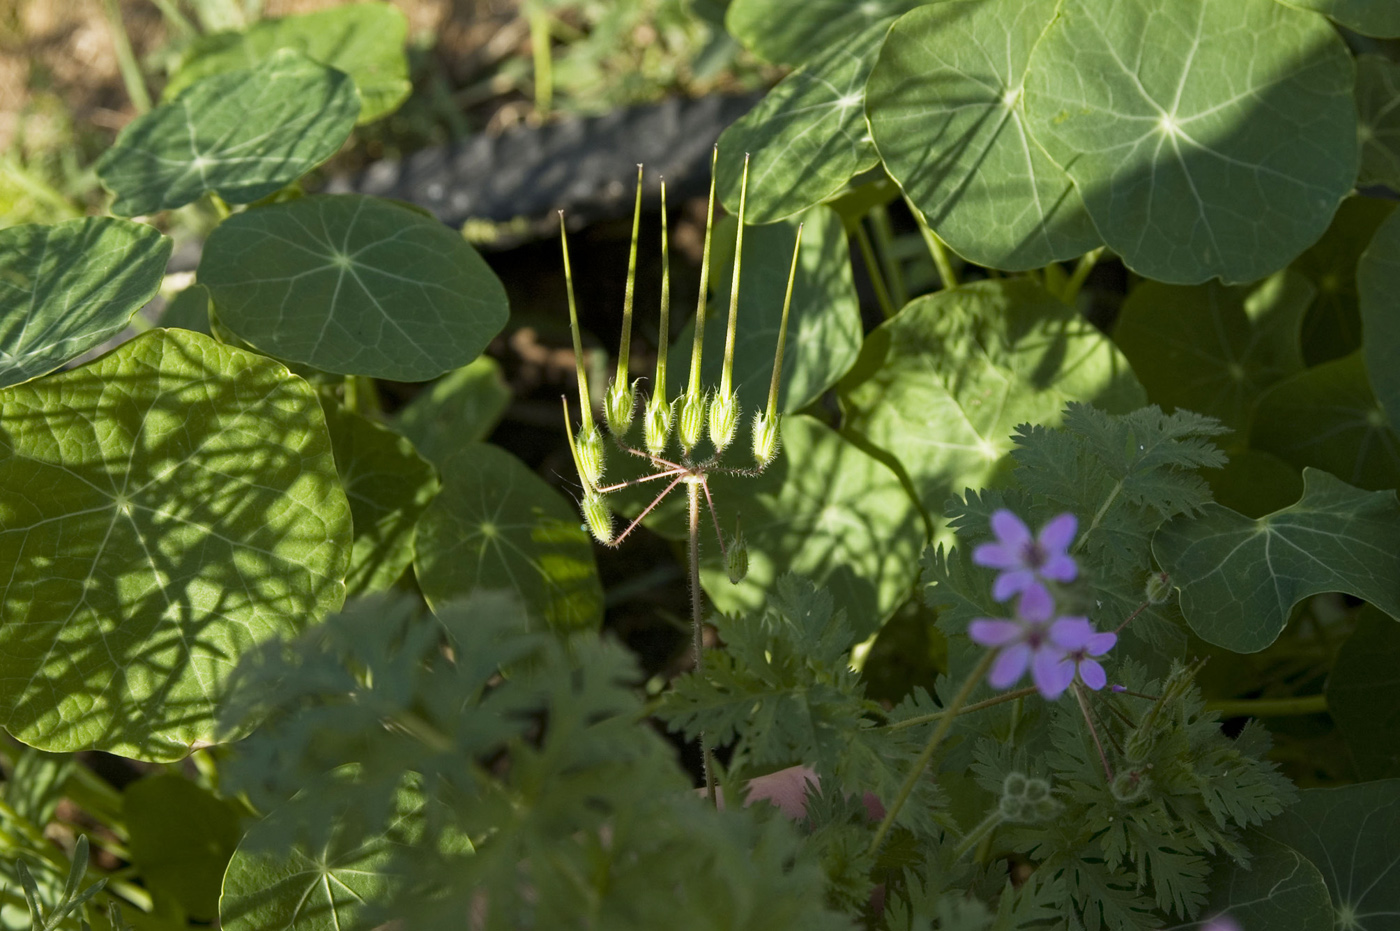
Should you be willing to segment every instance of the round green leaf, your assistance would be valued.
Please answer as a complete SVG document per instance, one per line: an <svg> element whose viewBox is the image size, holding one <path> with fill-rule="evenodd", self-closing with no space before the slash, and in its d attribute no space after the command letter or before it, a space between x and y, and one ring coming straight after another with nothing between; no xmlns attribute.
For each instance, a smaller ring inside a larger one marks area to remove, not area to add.
<svg viewBox="0 0 1400 931"><path fill-rule="evenodd" d="M1368 604L1359 612L1355 629L1338 653L1326 687L1328 711L1346 740L1359 774L1364 780L1400 776L1400 691L1396 673L1400 666L1400 625Z"/></svg>
<svg viewBox="0 0 1400 931"><path fill-rule="evenodd" d="M256 68L214 75L131 122L95 165L101 183L116 195L111 211L130 217L180 207L212 191L231 203L251 203L282 188L334 154L352 130L359 105L350 78L291 51L281 51Z"/></svg>
<svg viewBox="0 0 1400 931"><path fill-rule="evenodd" d="M1034 50L1026 82L1026 113L1034 136L1073 179L1100 234L1134 271L1159 280L1190 285L1218 276L1228 283L1253 281L1282 267L1323 234L1341 199L1353 188L1357 163L1356 114L1352 96L1354 68L1345 44L1325 20L1269 0L1111 0L1065 0L1059 15Z"/></svg>
<svg viewBox="0 0 1400 931"><path fill-rule="evenodd" d="M1292 267L1306 276L1317 286L1317 296L1304 321L1302 339L1304 358L1308 365L1314 365L1350 354L1361 346L1361 323L1357 279L1357 263L1380 225L1394 211L1395 203L1375 198L1350 197L1343 202L1326 234L1295 261Z"/></svg>
<svg viewBox="0 0 1400 931"><path fill-rule="evenodd" d="M1400 440L1370 388L1360 352L1350 356L1311 368L1275 385L1259 399L1249 437L1249 446L1275 455L1299 468L1310 466L1326 470L1357 486L1370 489L1400 488Z"/></svg>
<svg viewBox="0 0 1400 931"><path fill-rule="evenodd" d="M839 215L829 208L818 207L798 217L761 227L746 227L733 367L734 386L741 403L745 428L754 413L767 407L784 298L798 222L805 224L790 312L778 404L779 412L799 411L836 383L855 361L860 350L862 327L847 243ZM715 292L708 305L701 384L719 386L722 372L732 278L736 221L728 217L715 225L711 271ZM688 374L694 328L687 324L670 349L673 385Z"/></svg>
<svg viewBox="0 0 1400 931"><path fill-rule="evenodd" d="M728 32L753 53L773 63L799 65L827 49L841 44L877 23L888 21L927 0L731 0L725 15L725 26Z"/></svg>
<svg viewBox="0 0 1400 931"><path fill-rule="evenodd" d="M1392 212L1387 220L1380 225L1357 265L1357 284L1360 314L1365 336L1363 345L1366 371L1370 383L1392 426L1400 429L1400 367L1396 364L1400 354L1400 214Z"/></svg>
<svg viewBox="0 0 1400 931"><path fill-rule="evenodd" d="M1288 5L1325 14L1345 26L1361 34L1376 37L1400 37L1400 7L1391 0L1280 0Z"/></svg>
<svg viewBox="0 0 1400 931"><path fill-rule="evenodd" d="M1302 369L1299 329L1316 289L1298 272L1283 271L1254 286L1227 286L1214 282L1190 287L1145 281L1124 301L1112 338L1127 357L1152 402L1169 409L1182 408L1213 416L1236 431L1244 431L1260 393L1275 382Z"/></svg>
<svg viewBox="0 0 1400 931"><path fill-rule="evenodd" d="M439 491L439 482L434 468L416 452L410 440L339 405L322 401L337 466L349 502L354 526L354 540L350 564L346 574L347 597L389 589L413 560L415 531L420 516Z"/></svg>
<svg viewBox="0 0 1400 931"><path fill-rule="evenodd" d="M481 356L466 366L450 373L426 388L398 412L395 423L398 430L412 441L419 454L431 462L440 465L463 444L486 440L502 416L511 398L511 393L502 376L499 364L488 356Z"/></svg>
<svg viewBox="0 0 1400 931"><path fill-rule="evenodd" d="M1200 912L1204 916L1227 914L1239 927L1272 931L1334 931L1334 918L1327 887L1316 865L1292 848L1267 837L1255 834L1248 837L1246 842L1250 855L1248 863L1243 864L1227 856L1219 857L1213 875L1209 899ZM1193 921L1167 927L1162 931L1200 931L1205 925Z"/></svg>
<svg viewBox="0 0 1400 931"><path fill-rule="evenodd" d="M237 69L257 69L280 49L293 49L318 62L347 74L353 81L360 99L359 123L367 123L395 110L411 92L405 51L407 21L402 12L385 2L348 4L312 13L260 20L244 33L224 32L198 37L186 53L181 65L163 93L167 101L198 80Z"/></svg>
<svg viewBox="0 0 1400 931"><path fill-rule="evenodd" d="M864 87L887 27L879 23L851 40L831 47L782 80L754 109L726 129L718 141L717 184L722 201L732 213L738 212L744 155L750 155L749 179L745 218L748 222L764 224L793 215L836 194L858 172L875 165L878 160L868 134L864 113Z"/></svg>
<svg viewBox="0 0 1400 931"><path fill-rule="evenodd" d="M1385 185L1400 191L1400 65L1378 55L1366 54L1357 57L1356 99L1360 118L1359 126L1361 151L1358 185Z"/></svg>
<svg viewBox="0 0 1400 931"><path fill-rule="evenodd" d="M1012 447L1011 434L1019 423L1058 424L1068 400L1090 401L1107 410L1122 412L1144 405L1144 394L1121 352L1089 322L1029 280L1005 279L981 282L917 299L866 337L859 361L840 385L846 430L901 465L928 514L940 514L949 494L986 485Z"/></svg>
<svg viewBox="0 0 1400 931"><path fill-rule="evenodd" d="M1400 883L1394 880L1400 869L1400 779L1388 779L1334 788L1303 789L1298 802L1260 828L1260 832L1291 847L1318 866L1329 891L1337 929L1349 931L1394 931L1400 924Z"/></svg>
<svg viewBox="0 0 1400 931"><path fill-rule="evenodd" d="M430 218L385 200L357 195L317 195L240 213L221 224L206 241L198 281L209 288L220 321L248 343L274 356L338 374L371 376L401 381L424 381L471 362L503 327L509 314L504 288L479 254L456 233Z"/></svg>
<svg viewBox="0 0 1400 931"><path fill-rule="evenodd" d="M1019 271L1084 253L1099 244L1099 237L1068 177L1031 139L1025 123L1023 86L1033 47L1057 12L1058 0L978 0L965 3L939 3L911 11L893 24L867 86L867 107L872 135L886 167L938 235L959 254L978 264Z"/></svg>
<svg viewBox="0 0 1400 931"><path fill-rule="evenodd" d="M312 389L275 362L188 331L157 329L141 336L87 366L0 392L0 649L0 718L12 735L34 746L53 750L100 749L138 759L174 760L215 739L215 719L229 672L241 653L269 637L290 635L341 606L351 542L350 510L338 479L320 407Z"/></svg>
<svg viewBox="0 0 1400 931"><path fill-rule="evenodd" d="M53 225L23 225L0 231L0 388L20 383L55 370L123 330L132 314L156 294L172 249L172 241L152 227L114 218L90 217Z"/></svg>
<svg viewBox="0 0 1400 931"><path fill-rule="evenodd" d="M1182 613L1195 632L1205 640L1239 653L1258 652L1271 644L1285 628L1292 606L1312 594L1339 591L1364 599L1400 619L1400 507L1394 491L1363 492L1316 468L1303 470L1304 493L1296 504L1255 520L1216 504L1207 504L1197 517L1180 516L1163 525L1153 537L1153 555L1179 588Z"/></svg>
<svg viewBox="0 0 1400 931"><path fill-rule="evenodd" d="M463 445L442 466L443 489L420 520L415 572L431 607L477 590L507 589L516 592L531 612L557 630L593 629L601 622L603 599L590 541L573 506L509 452L482 442Z"/></svg>
<svg viewBox="0 0 1400 931"><path fill-rule="evenodd" d="M209 308L209 291L201 285L195 284L186 288L169 300L159 319L159 326L186 329L210 335L211 328Z"/></svg>
<svg viewBox="0 0 1400 931"><path fill-rule="evenodd" d="M225 870L242 834L239 811L182 776L164 772L131 783L123 792L122 816L129 836L130 858L145 885L160 897L172 897L191 918L210 922L218 915L218 900Z"/></svg>

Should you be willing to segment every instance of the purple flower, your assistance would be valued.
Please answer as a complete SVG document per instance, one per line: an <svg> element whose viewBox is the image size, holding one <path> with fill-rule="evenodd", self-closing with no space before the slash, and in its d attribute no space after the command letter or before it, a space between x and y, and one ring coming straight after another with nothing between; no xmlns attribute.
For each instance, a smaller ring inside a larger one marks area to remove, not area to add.
<svg viewBox="0 0 1400 931"><path fill-rule="evenodd" d="M1068 688L1075 674L1075 664L1066 660L1065 650L1057 642L1059 629L1073 622L1089 623L1085 618L1061 617L1053 620L1054 602L1048 591L1041 585L1031 585L1020 596L1015 619L977 618L969 626L969 637L978 644L999 649L987 680L994 688L1004 689L1019 681L1029 668L1036 687L1045 698L1054 700Z"/></svg>
<svg viewBox="0 0 1400 931"><path fill-rule="evenodd" d="M1066 512L1050 520L1034 538L1022 519L1007 509L999 509L991 516L991 526L998 542L978 545L973 554L973 562L978 565L1000 570L993 587L993 598L998 601L1006 601L1014 595L1039 585L1040 578L1068 583L1077 577L1077 565L1067 551L1077 532L1077 520L1074 514Z"/></svg>
<svg viewBox="0 0 1400 931"><path fill-rule="evenodd" d="M1059 618L1052 627L1050 637L1053 643L1064 652L1062 662L1068 670L1068 677L1072 682L1076 672L1083 683L1093 690L1103 689L1108 679L1101 665L1093 657L1103 656L1116 644L1117 634L1109 632L1099 633L1086 618L1078 617ZM1060 670L1061 677L1066 674L1064 670Z"/></svg>
<svg viewBox="0 0 1400 931"><path fill-rule="evenodd" d="M1232 918L1227 914L1222 913L1209 919L1201 925L1200 931L1242 931L1241 926Z"/></svg>

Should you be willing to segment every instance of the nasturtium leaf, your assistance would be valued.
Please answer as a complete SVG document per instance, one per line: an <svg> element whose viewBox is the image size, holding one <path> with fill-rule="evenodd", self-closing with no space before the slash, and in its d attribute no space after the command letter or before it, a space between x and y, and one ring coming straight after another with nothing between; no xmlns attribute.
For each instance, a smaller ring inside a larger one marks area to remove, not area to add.
<svg viewBox="0 0 1400 931"><path fill-rule="evenodd" d="M1338 652L1326 688L1328 710L1347 743L1359 774L1364 780L1400 776L1400 687L1400 624L1368 604L1359 612L1355 629Z"/></svg>
<svg viewBox="0 0 1400 931"><path fill-rule="evenodd" d="M1360 352L1308 369L1273 386L1259 399L1249 436L1249 446L1273 454L1299 468L1310 466L1328 471L1350 483L1368 489L1400 488L1400 437L1389 424L1369 385Z"/></svg>
<svg viewBox="0 0 1400 931"><path fill-rule="evenodd" d="M186 288L170 299L159 319L159 323L162 327L187 329L211 335L211 329L209 309L209 291L201 285L195 284Z"/></svg>
<svg viewBox="0 0 1400 931"><path fill-rule="evenodd" d="M847 243L839 216L828 207L817 207L787 221L745 229L733 375L745 425L768 401L784 298L798 222L805 223L788 327L778 405L780 412L796 411L811 403L845 374L860 353L862 327ZM732 282L735 221L727 218L715 226L711 271L714 294L708 305L701 383L718 386L722 371ZM687 324L670 348L672 392L680 391L688 372L694 329Z"/></svg>
<svg viewBox="0 0 1400 931"><path fill-rule="evenodd" d="M0 388L18 384L57 369L123 330L132 314L156 294L172 249L172 240L150 226L113 218L89 217L52 225L22 225L0 231Z"/></svg>
<svg viewBox="0 0 1400 931"><path fill-rule="evenodd" d="M500 366L490 357L483 356L429 385L397 413L395 427L413 442L420 455L439 466L463 444L486 440L499 421L511 398L511 393L502 376Z"/></svg>
<svg viewBox="0 0 1400 931"><path fill-rule="evenodd" d="M218 916L218 900L225 870L242 834L238 809L178 774L162 773L132 782L123 792L122 816L129 838L130 858L145 886L158 896L174 899L191 918L210 922Z"/></svg>
<svg viewBox="0 0 1400 931"><path fill-rule="evenodd" d="M1353 196L1344 201L1325 235L1297 259L1291 267L1309 278L1317 287L1317 296L1304 321L1302 339L1304 359L1309 366L1347 355L1361 346L1361 323L1357 277L1358 262L1380 226L1395 209L1395 203L1383 199Z"/></svg>
<svg viewBox="0 0 1400 931"><path fill-rule="evenodd" d="M456 233L434 220L386 200L351 194L312 196L241 213L225 221L208 237L199 271L199 282L210 290L219 319L241 338L270 355L338 374L371 376L401 381L425 381L473 361L504 326L508 313L505 289L479 254Z"/></svg>
<svg viewBox="0 0 1400 931"><path fill-rule="evenodd" d="M1209 898L1201 910L1203 916L1228 915L1237 927L1273 931L1334 931L1334 918L1328 889L1318 868L1309 859L1287 845L1258 834L1250 834L1245 842L1250 854L1248 864L1242 864L1223 854L1213 872ZM1166 927L1162 931L1200 931L1208 925L1193 921Z"/></svg>
<svg viewBox="0 0 1400 931"><path fill-rule="evenodd" d="M887 27L879 23L859 35L830 47L781 81L758 105L724 131L718 142L717 186L723 203L731 213L738 213L744 155L750 157L745 217L748 222L762 224L792 216L836 194L857 172L876 165L878 158L869 138L864 112L864 87Z"/></svg>
<svg viewBox="0 0 1400 931"><path fill-rule="evenodd" d="M1366 54L1357 57L1356 97L1360 120L1359 124L1361 153L1358 185L1386 185L1400 192L1400 65L1381 56Z"/></svg>
<svg viewBox="0 0 1400 931"><path fill-rule="evenodd" d="M1215 282L1190 287L1148 281L1135 288L1123 304L1112 337L1128 359L1151 400L1169 410L1181 408L1213 416L1244 438L1251 412L1261 392L1275 382L1304 368L1299 337L1302 322L1316 292L1312 284L1298 272L1281 271L1255 286L1228 286Z"/></svg>
<svg viewBox="0 0 1400 931"><path fill-rule="evenodd" d="M1109 411L1124 412L1144 405L1145 397L1126 360L1113 344L1078 313L1027 279L1001 279L976 283L916 299L867 337L856 365L839 386L847 431L897 461L911 481L926 512L940 515L949 494L987 484L1012 446L1011 434L1019 423L1058 424L1067 401L1090 401Z"/></svg>
<svg viewBox="0 0 1400 931"><path fill-rule="evenodd" d="M347 597L388 589L403 573L413 560L417 521L440 488L434 467L418 454L408 439L336 404L322 401L337 466L350 505L355 531L350 565L346 572Z"/></svg>
<svg viewBox="0 0 1400 931"><path fill-rule="evenodd" d="M163 94L167 100L200 79L236 69L257 69L280 49L293 49L320 63L346 73L353 81L360 98L359 122L364 124L394 111L412 91L404 49L408 23L403 13L386 2L348 4L312 13L260 20L244 33L224 32L202 36L193 42Z"/></svg>
<svg viewBox="0 0 1400 931"><path fill-rule="evenodd" d="M350 509L341 486L315 391L279 364L188 331L156 329L81 368L0 392L0 622L0 722L24 743L52 750L100 749L138 759L175 760L216 739L215 717L238 655L266 638L292 634L341 606L351 543Z"/></svg>
<svg viewBox="0 0 1400 931"><path fill-rule="evenodd" d="M1317 469L1304 469L1304 493L1295 505L1253 520L1217 504L1207 504L1198 517L1177 517L1162 526L1153 537L1153 554L1180 591L1181 610L1193 630L1206 641L1240 653L1256 652L1270 645L1284 629L1293 605L1313 594L1337 591L1363 598L1394 617L1400 618L1400 507L1394 491L1365 492Z"/></svg>
<svg viewBox="0 0 1400 931"><path fill-rule="evenodd" d="M1337 928L1349 931L1392 931L1400 926L1400 884L1394 880L1400 868L1400 779L1388 779L1332 788L1303 789L1298 802L1261 827L1258 831L1298 851L1319 868L1330 894Z"/></svg>
<svg viewBox="0 0 1400 931"><path fill-rule="evenodd" d="M725 14L725 27L740 43L760 57L777 64L800 65L830 47L844 43L878 23L888 21L927 0L732 0Z"/></svg>
<svg viewBox="0 0 1400 931"><path fill-rule="evenodd" d="M420 587L431 606L480 590L505 589L517 593L532 614L560 632L596 627L602 619L603 596L590 541L575 507L511 454L487 443L464 444L441 465L442 490L420 520L415 568Z"/></svg>
<svg viewBox="0 0 1400 931"><path fill-rule="evenodd" d="M1279 0L1291 6L1322 13L1356 32L1372 37L1400 37L1400 7L1391 0Z"/></svg>
<svg viewBox="0 0 1400 931"><path fill-rule="evenodd" d="M1072 177L1101 236L1129 267L1149 278L1188 285L1218 276L1228 283L1254 281L1284 266L1323 233L1342 198L1353 189L1357 161L1356 112L1352 97L1354 66L1345 44L1325 19L1269 0L1175 0L1167 5L1152 0L1065 0L1058 16L1034 49L1026 81L1025 108L1033 136Z"/></svg>
<svg viewBox="0 0 1400 931"><path fill-rule="evenodd" d="M1361 320L1365 338L1363 348L1367 377L1392 426L1400 430L1400 339L1400 223L1399 214L1392 212L1387 220L1380 225L1357 265L1357 282Z"/></svg>
<svg viewBox="0 0 1400 931"><path fill-rule="evenodd" d="M1022 271L1081 254L1097 246L1100 240L1070 179L1031 138L1026 126L1022 89L1033 47L1057 13L1058 0L974 0L925 6L904 15L892 26L865 91L872 136L886 167L938 235L959 254L977 264Z"/></svg>
<svg viewBox="0 0 1400 931"><path fill-rule="evenodd" d="M1254 519L1287 507L1298 499L1303 491L1301 471L1276 456L1256 449L1244 448L1230 450L1228 461L1219 469L1203 469L1200 474L1210 485L1211 496L1217 503Z"/></svg>
<svg viewBox="0 0 1400 931"><path fill-rule="evenodd" d="M111 210L118 215L135 216L180 207L212 192L231 203L251 203L287 185L335 153L352 130L359 105L350 78L294 52L282 51L253 69L218 74L193 85L175 99L140 116L122 130L115 144L101 156L95 168L104 186L117 196Z"/></svg>

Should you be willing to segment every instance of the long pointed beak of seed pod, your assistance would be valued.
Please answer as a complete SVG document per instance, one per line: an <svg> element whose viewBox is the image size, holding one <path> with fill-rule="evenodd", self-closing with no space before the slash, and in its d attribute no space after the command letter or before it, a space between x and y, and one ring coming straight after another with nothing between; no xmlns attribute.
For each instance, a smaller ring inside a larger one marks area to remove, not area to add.
<svg viewBox="0 0 1400 931"><path fill-rule="evenodd" d="M643 165L638 164L638 169L627 279L624 300L624 318L619 350L616 375L605 396L605 413L609 429L615 436L625 435L632 422L635 403L635 393L629 381L630 350L637 256L642 199Z"/></svg>
<svg viewBox="0 0 1400 931"><path fill-rule="evenodd" d="M785 295L766 410L755 417L753 435L755 459L760 467L766 467L775 457L778 449L780 415L777 408L788 323L803 230L803 226L799 224Z"/></svg>

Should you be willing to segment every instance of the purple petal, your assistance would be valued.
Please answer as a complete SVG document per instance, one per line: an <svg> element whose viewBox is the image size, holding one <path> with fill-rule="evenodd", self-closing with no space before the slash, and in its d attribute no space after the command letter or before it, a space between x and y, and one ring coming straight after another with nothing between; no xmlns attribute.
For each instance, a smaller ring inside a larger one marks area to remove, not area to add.
<svg viewBox="0 0 1400 931"><path fill-rule="evenodd" d="M1086 686L1096 691L1102 689L1107 681L1105 672L1099 663L1091 659L1084 659L1079 662L1078 667L1079 675Z"/></svg>
<svg viewBox="0 0 1400 931"><path fill-rule="evenodd" d="M1108 652L1116 644L1117 634L1112 632L1096 633L1088 642L1087 647L1087 652L1092 656L1100 656Z"/></svg>
<svg viewBox="0 0 1400 931"><path fill-rule="evenodd" d="M1019 569L1023 567L1023 562L1018 552L999 543L986 543L976 546L973 555L973 561L975 565L1003 570Z"/></svg>
<svg viewBox="0 0 1400 931"><path fill-rule="evenodd" d="M1029 569L1020 569L1014 571L1004 572L999 575L995 581L993 589L993 598L997 601L1006 601L1016 594L1031 587L1039 587L1033 571Z"/></svg>
<svg viewBox="0 0 1400 931"><path fill-rule="evenodd" d="M1015 643L1001 650L993 664L988 681L994 688L1003 689L1013 684L1022 677L1030 661L1031 649L1023 643Z"/></svg>
<svg viewBox="0 0 1400 931"><path fill-rule="evenodd" d="M1077 576L1077 562L1071 557L1062 553L1056 553L1049 556L1039 570L1040 574L1046 578L1062 582L1072 582Z"/></svg>
<svg viewBox="0 0 1400 931"><path fill-rule="evenodd" d="M1013 620L978 618L971 622L968 629L968 636L974 642L986 647L997 647L1019 640L1024 633L1024 625Z"/></svg>
<svg viewBox="0 0 1400 931"><path fill-rule="evenodd" d="M1037 688L1045 699L1054 700L1068 688L1074 677L1075 665L1056 649L1042 649L1037 651L1032 664L1032 677Z"/></svg>
<svg viewBox="0 0 1400 931"><path fill-rule="evenodd" d="M1057 647L1067 652L1074 652L1083 649L1095 635L1094 628L1086 618L1074 616L1057 618L1050 627L1049 638Z"/></svg>
<svg viewBox="0 0 1400 931"><path fill-rule="evenodd" d="M1067 512L1059 515L1047 523L1041 530L1037 539L1041 546L1048 551L1064 553L1074 538L1077 530L1077 518L1073 513Z"/></svg>
<svg viewBox="0 0 1400 931"><path fill-rule="evenodd" d="M1042 623L1049 620L1054 612L1054 600L1047 589L1042 585L1033 580L1024 587L1017 605L1017 613L1022 619L1035 623Z"/></svg>
<svg viewBox="0 0 1400 931"><path fill-rule="evenodd" d="M1005 509L998 509L991 517L991 527L999 542L1012 551L1019 552L1032 540L1032 536L1028 528L1022 520L1009 510Z"/></svg>

